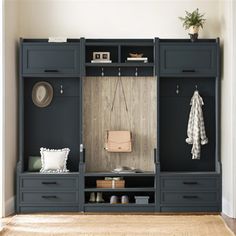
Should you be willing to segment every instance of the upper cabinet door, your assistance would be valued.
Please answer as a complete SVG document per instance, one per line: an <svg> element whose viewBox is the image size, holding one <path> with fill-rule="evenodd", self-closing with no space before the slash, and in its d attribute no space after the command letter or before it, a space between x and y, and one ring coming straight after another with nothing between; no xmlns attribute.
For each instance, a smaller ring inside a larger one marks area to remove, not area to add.
<svg viewBox="0 0 236 236"><path fill-rule="evenodd" d="M80 60L80 52L79 54L80 44L78 43L62 43L64 44L56 43L23 43L23 61L22 65L23 65L22 71L24 76L37 76L52 77L56 76L60 77L69 76L79 76Z"/></svg>
<svg viewBox="0 0 236 236"><path fill-rule="evenodd" d="M216 76L217 72L217 44L215 43L160 43L160 76L168 76L185 77L192 76L190 77Z"/></svg>

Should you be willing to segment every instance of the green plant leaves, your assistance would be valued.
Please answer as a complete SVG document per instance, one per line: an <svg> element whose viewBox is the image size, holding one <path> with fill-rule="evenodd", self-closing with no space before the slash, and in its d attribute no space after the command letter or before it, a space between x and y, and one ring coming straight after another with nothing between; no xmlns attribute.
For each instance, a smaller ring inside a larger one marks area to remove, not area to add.
<svg viewBox="0 0 236 236"><path fill-rule="evenodd" d="M198 8L192 12L185 11L186 15L185 17L179 17L180 20L183 21L183 26L185 29L189 29L191 26L195 26L203 28L203 24L205 23L206 19L203 18L205 14L203 14L199 13L199 9Z"/></svg>

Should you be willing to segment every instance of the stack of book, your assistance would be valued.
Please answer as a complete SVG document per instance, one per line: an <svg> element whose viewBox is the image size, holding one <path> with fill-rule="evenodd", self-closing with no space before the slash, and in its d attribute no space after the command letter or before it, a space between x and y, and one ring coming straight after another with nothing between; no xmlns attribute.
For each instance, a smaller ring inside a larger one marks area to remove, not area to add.
<svg viewBox="0 0 236 236"><path fill-rule="evenodd" d="M148 62L148 58L146 57L127 57L127 62L140 62L147 63Z"/></svg>
<svg viewBox="0 0 236 236"><path fill-rule="evenodd" d="M91 63L112 63L112 61L110 60L96 59L95 60L91 60Z"/></svg>

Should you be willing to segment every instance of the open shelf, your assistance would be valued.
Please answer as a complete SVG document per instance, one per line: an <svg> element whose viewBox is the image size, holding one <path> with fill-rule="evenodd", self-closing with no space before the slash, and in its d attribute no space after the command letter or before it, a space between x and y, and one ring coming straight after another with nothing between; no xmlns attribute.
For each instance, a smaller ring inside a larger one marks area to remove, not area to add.
<svg viewBox="0 0 236 236"><path fill-rule="evenodd" d="M85 64L87 68L88 67L153 67L154 65L154 63L150 63L138 62L132 62L116 63L89 63L89 62Z"/></svg>
<svg viewBox="0 0 236 236"><path fill-rule="evenodd" d="M133 206L138 207L151 206L149 207L153 206L154 208L155 204L154 203L144 204L139 204L133 203L123 204L119 203L117 204L103 203L86 203L83 205L88 206L104 207L117 207L117 206L122 207Z"/></svg>
<svg viewBox="0 0 236 236"><path fill-rule="evenodd" d="M85 176L93 176L98 177L103 176L101 177L109 176L113 177L126 176L153 176L153 177L155 176L155 172L151 171L146 171L148 172L136 173L121 173L105 172L87 172L86 171Z"/></svg>
<svg viewBox="0 0 236 236"><path fill-rule="evenodd" d="M84 192L150 192L155 191L155 188L85 188Z"/></svg>

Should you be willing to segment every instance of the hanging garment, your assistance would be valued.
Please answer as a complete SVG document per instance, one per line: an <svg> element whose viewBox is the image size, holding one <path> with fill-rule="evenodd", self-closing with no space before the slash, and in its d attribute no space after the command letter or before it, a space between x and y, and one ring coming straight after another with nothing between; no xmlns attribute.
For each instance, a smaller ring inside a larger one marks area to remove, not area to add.
<svg viewBox="0 0 236 236"><path fill-rule="evenodd" d="M204 105L203 100L199 94L200 93L196 90L194 93L190 103L191 107L188 124L187 133L188 138L186 140L187 143L193 145L191 151L192 155L192 159L200 159L201 149L201 145L204 145L208 143L208 139L206 136L204 121L203 116L202 106Z"/></svg>

